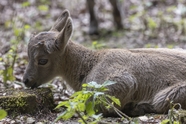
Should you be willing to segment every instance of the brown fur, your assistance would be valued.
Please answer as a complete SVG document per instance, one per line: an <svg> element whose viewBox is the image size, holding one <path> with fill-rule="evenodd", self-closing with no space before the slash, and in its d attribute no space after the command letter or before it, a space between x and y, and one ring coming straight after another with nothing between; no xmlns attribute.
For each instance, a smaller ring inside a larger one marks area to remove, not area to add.
<svg viewBox="0 0 186 124"><path fill-rule="evenodd" d="M119 109L132 116L142 115L146 113L166 113L169 108L169 103L168 99L176 103L180 103L185 110L186 108L186 51L160 48L158 49L133 49L129 50L119 49L108 49L95 51L86 48L69 40L73 30L72 21L69 12L65 10L50 31L41 33L31 38L28 48L29 63L24 76L23 80L26 86L34 88L48 81L57 76L62 76L71 87L76 91L81 90L82 83L86 83L92 81L99 83L103 83L104 81L109 80L117 82L116 84L109 86L109 94L115 96L121 100L121 106ZM106 115L114 113L112 110L107 111L103 109L102 112ZM43 65L39 64L43 59L49 61Z"/></svg>

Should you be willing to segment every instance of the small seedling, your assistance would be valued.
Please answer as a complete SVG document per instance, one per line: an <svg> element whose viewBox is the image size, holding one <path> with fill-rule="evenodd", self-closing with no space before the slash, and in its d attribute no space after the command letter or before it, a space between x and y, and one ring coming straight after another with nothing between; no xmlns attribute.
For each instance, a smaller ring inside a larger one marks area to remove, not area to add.
<svg viewBox="0 0 186 124"><path fill-rule="evenodd" d="M181 109L181 105L178 103L173 103L173 101L171 101L170 104L170 108L168 112L168 119L163 120L161 123L162 124L182 124L181 120L182 121L181 119L183 115L183 112L186 111ZM175 108L179 107L178 108L178 109Z"/></svg>
<svg viewBox="0 0 186 124"><path fill-rule="evenodd" d="M96 82L92 82L85 84L82 85L82 90L74 93L70 98L68 101L60 102L56 108L57 109L59 109L61 107L65 107L66 109L63 113L59 115L55 121L55 122L59 120L60 119L66 120L72 117L73 117L73 115L77 114L80 119L79 122L85 124L89 123L90 124L95 124L101 120L102 116L102 114L97 114L98 110L97 111L96 106L101 104L105 106L108 109L113 108L116 112L117 113L124 118L127 117L128 119L130 118L116 108L115 109L114 104L120 106L120 100L113 96L111 96L105 93L105 92L109 90L106 87L110 85L114 84L116 83L111 81L107 81L102 84L97 84Z"/></svg>

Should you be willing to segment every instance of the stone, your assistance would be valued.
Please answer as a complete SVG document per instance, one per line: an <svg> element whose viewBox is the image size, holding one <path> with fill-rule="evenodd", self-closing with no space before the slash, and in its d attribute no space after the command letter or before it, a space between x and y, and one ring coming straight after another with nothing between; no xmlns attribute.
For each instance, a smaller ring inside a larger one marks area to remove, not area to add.
<svg viewBox="0 0 186 124"><path fill-rule="evenodd" d="M55 106L54 103L52 91L48 88L39 88L37 89L23 89L19 90L13 89L9 89L2 91L0 91L0 105L2 108L3 109L9 113L7 114L22 114L26 113L29 114L33 114L37 112L43 110L41 109L46 109L53 110Z"/></svg>

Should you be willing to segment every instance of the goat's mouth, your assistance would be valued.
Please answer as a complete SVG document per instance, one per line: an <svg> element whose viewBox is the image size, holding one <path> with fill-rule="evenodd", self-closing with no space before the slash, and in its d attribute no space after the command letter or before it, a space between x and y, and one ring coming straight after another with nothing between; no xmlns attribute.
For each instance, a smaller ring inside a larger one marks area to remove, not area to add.
<svg viewBox="0 0 186 124"><path fill-rule="evenodd" d="M38 87L37 82L28 81L30 80L28 79L24 80L23 79L23 83L25 84L25 86L30 88L33 89L37 87Z"/></svg>

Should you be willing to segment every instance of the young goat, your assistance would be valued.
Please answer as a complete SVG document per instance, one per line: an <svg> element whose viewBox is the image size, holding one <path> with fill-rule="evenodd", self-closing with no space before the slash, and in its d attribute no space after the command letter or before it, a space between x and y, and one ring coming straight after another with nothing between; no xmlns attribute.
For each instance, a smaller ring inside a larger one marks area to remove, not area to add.
<svg viewBox="0 0 186 124"><path fill-rule="evenodd" d="M170 102L168 101L172 101L175 103L180 103L183 109L186 109L186 51L180 50L162 49L164 48L154 49L149 48L125 50L123 49L109 49L94 51L73 42L70 39L73 29L72 20L68 11L66 9L53 26L49 32L42 32L31 38L28 47L28 53L29 61L23 80L27 87L35 88L57 76L61 76L75 91L81 90L82 83L86 83L92 81L94 81L100 84L108 80L113 81L117 83L108 87L108 94L116 96L121 102L121 107L117 107L121 110L131 116L136 116L148 113L165 113L168 111ZM114 113L113 110L102 109L101 112L106 116Z"/></svg>

